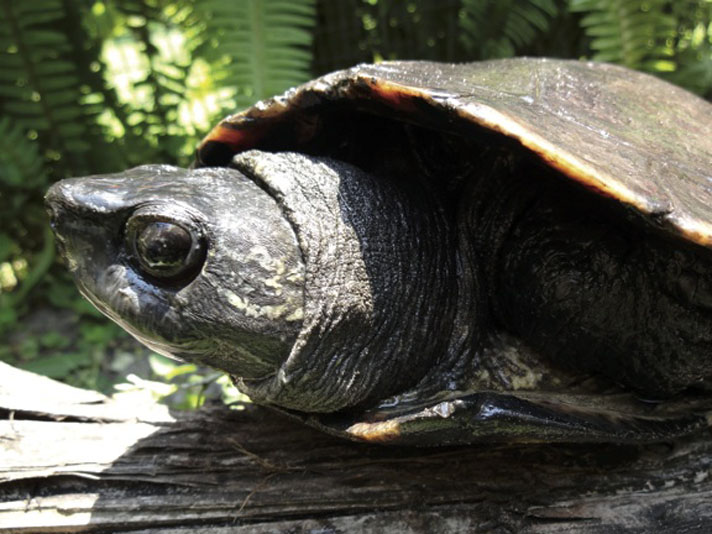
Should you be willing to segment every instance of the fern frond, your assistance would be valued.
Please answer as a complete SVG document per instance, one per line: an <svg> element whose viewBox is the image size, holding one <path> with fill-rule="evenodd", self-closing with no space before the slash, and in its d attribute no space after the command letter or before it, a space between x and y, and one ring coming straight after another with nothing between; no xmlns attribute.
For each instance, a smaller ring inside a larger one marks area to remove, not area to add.
<svg viewBox="0 0 712 534"><path fill-rule="evenodd" d="M666 78L688 89L708 98L712 98L712 2L704 0L693 2L676 2L672 4L672 13L677 21L677 37L675 45L677 67L676 71L668 74Z"/></svg>
<svg viewBox="0 0 712 534"><path fill-rule="evenodd" d="M200 49L200 53L221 71L223 85L235 88L237 104L241 107L281 92L310 78L312 57L311 51L312 33L316 17L315 0L242 0L235 2L226 2L222 0L197 0L195 7L206 21L206 30L211 39L210 45Z"/></svg>
<svg viewBox="0 0 712 534"><path fill-rule="evenodd" d="M79 81L74 64L65 57L71 49L65 34L55 28L57 21L65 17L64 8L60 0L34 0L30 2L18 2L11 0L0 0L0 70L3 74L0 83L2 98L2 111L24 129L36 131L43 146L61 169L60 174L86 170L80 154L91 148L85 138L86 127L82 119L83 114Z"/></svg>
<svg viewBox="0 0 712 534"><path fill-rule="evenodd" d="M3 211L0 215L0 261L4 261L10 256L22 250L28 261L29 270L27 276L9 293L0 291L0 305L7 309L16 307L49 269L54 255L54 242L43 217L41 204L33 201L38 190L44 190L48 181L48 177L44 159L39 152L37 144L32 142L27 138L24 128L7 117L1 117L0 122L0 203L3 207ZM28 254L28 249L36 249L36 254Z"/></svg>
<svg viewBox="0 0 712 534"><path fill-rule="evenodd" d="M347 13L353 12L355 21L361 22L364 38L359 41L353 40L344 43L355 52L361 52L364 60L371 61L381 59L424 59L446 61L462 60L457 53L457 23L460 6L460 0L421 0L417 2L406 2L399 0L362 0L360 8ZM335 40L341 37L338 33L333 35Z"/></svg>
<svg viewBox="0 0 712 534"><path fill-rule="evenodd" d="M166 95L182 95L184 85L187 62L179 63L175 61L168 63L163 60L161 52L156 44L154 35L159 29L165 32L169 30L166 19L158 5L154 2L149 2L142 0L121 0L116 2L117 7L126 17L130 31L139 47L148 61L148 68L145 79L137 84L137 87L144 86L153 93L154 103L158 118L165 124L175 119L170 108L175 107L166 102ZM168 98L168 102L173 103L174 99Z"/></svg>
<svg viewBox="0 0 712 534"><path fill-rule="evenodd" d="M680 65L676 72L672 73L668 78L673 82L684 87L689 90L709 99L712 94L712 47L707 47L698 54L694 54L693 58L687 61L685 57L680 58Z"/></svg>
<svg viewBox="0 0 712 534"><path fill-rule="evenodd" d="M593 60L618 63L633 68L654 71L669 71L676 67L671 57L675 54L669 42L676 35L676 19L668 12L669 4L666 0L568 0L571 11L586 13L580 21L586 33L591 39L591 47L594 51Z"/></svg>
<svg viewBox="0 0 712 534"><path fill-rule="evenodd" d="M143 140L145 146L139 146L139 152L148 152L150 158L155 161L177 163L183 154L187 136L186 128L179 121L179 108L187 102L186 81L191 65L191 48L178 30L178 25L173 22L172 17L190 15L191 7L188 2L179 3L160 0L115 0L107 5L113 14L113 36L109 41L109 50L102 61L106 63L108 78L121 81L122 88L120 101L126 107L125 118L126 131L135 138L125 140L133 146L140 145L136 140ZM129 158L135 161L134 150L130 150ZM174 37L178 37L178 46L173 43Z"/></svg>
<svg viewBox="0 0 712 534"><path fill-rule="evenodd" d="M459 18L461 32L460 39L462 44L469 53L472 59L479 59L514 56L516 52L532 43L537 37L548 30L551 19L557 15L558 8L554 0L528 0L524 2L511 0L462 0L462 7Z"/></svg>
<svg viewBox="0 0 712 534"><path fill-rule="evenodd" d="M42 186L47 182L47 175L43 159L39 153L37 145L29 140L22 128L8 117L0 117L0 184L3 189L24 189L28 190Z"/></svg>

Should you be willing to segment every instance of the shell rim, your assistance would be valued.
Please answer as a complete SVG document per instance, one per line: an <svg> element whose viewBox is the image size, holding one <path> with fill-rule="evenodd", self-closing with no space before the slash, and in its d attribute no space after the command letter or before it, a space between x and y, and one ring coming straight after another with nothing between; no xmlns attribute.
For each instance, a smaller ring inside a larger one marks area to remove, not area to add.
<svg viewBox="0 0 712 534"><path fill-rule="evenodd" d="M712 249L712 224L680 213L656 209L644 196L637 194L611 175L596 169L565 149L558 147L530 129L524 122L504 112L482 103L461 103L457 94L434 95L421 88L381 79L363 70L374 65L362 64L346 70L333 72L291 89L280 95L261 101L246 109L221 120L199 144L195 166L201 166L200 151L208 142L215 141L232 147L236 153L253 147L266 133L250 131L261 121L278 120L282 115L315 105L314 102L303 103L309 95L334 100L354 99L347 91L357 87L369 87L368 97L391 106L402 97L418 98L434 109L444 112L454 111L459 118L514 141L552 168L596 194L614 199L634 209L650 219L655 218L655 225L688 241ZM552 60L564 63L588 64L613 69L624 69L616 65L575 60ZM378 68L407 63L386 61L377 64ZM546 58L536 58L540 61L553 61ZM532 58L514 58L519 60Z"/></svg>

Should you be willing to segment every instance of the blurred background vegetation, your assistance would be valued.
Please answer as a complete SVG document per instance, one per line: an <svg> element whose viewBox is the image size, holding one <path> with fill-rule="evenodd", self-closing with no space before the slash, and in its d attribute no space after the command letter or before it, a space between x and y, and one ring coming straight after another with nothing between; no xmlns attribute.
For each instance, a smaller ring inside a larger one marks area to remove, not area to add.
<svg viewBox="0 0 712 534"><path fill-rule="evenodd" d="M0 360L74 384L107 392L139 390L182 407L198 406L212 391L228 391L226 379L218 373L176 363L142 349L80 298L64 269L55 260L54 245L41 202L48 184L61 178L116 171L147 162L188 165L198 141L218 118L321 74L361 62L400 59L466 61L520 55L591 58L651 72L708 98L712 97L712 0L68 0L0 0Z"/></svg>

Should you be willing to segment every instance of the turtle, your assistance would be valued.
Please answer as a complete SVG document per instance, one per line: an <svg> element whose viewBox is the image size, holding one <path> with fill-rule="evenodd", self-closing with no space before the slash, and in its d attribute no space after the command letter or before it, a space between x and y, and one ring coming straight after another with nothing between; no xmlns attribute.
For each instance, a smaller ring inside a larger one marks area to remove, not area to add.
<svg viewBox="0 0 712 534"><path fill-rule="evenodd" d="M114 174L61 180L50 188L45 198L58 245L82 294L98 309L156 352L224 370L251 399L334 435L360 441L419 446L501 442L647 442L667 439L709 427L712 379L712 104L653 76L610 64L542 58L516 58L461 64L407 61L366 64L328 74L223 119L203 138L190 169L152 163Z"/></svg>

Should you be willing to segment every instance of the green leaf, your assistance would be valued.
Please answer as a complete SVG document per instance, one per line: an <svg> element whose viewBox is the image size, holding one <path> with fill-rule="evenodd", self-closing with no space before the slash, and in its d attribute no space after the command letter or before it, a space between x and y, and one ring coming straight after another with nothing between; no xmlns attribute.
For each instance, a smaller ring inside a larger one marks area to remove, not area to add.
<svg viewBox="0 0 712 534"><path fill-rule="evenodd" d="M38 358L31 361L20 364L19 367L28 371L47 376L51 378L59 379L66 378L71 372L80 367L90 365L91 361L91 356L87 353L75 353L73 354L60 354Z"/></svg>
<svg viewBox="0 0 712 534"><path fill-rule="evenodd" d="M0 333L6 330L16 324L18 320L17 313L14 307L8 302L7 295L0 294Z"/></svg>
<svg viewBox="0 0 712 534"><path fill-rule="evenodd" d="M80 156L89 148L84 137L86 130L95 127L95 119L84 108L82 101L83 86L77 68L78 60L75 52L84 53L84 44L78 44L75 50L71 40L79 38L68 29L77 27L72 22L71 11L77 0L52 1L48 0L33 0L29 2L15 2L8 0L0 0L0 31L13 44L0 50L0 70L6 71L4 76L0 77L0 91L3 116L12 118L17 125L25 130L34 130L34 135L42 146L42 152L52 160L52 170L56 176L64 177L69 174L81 174L87 171L86 158ZM62 127L70 123L79 127L68 131Z"/></svg>
<svg viewBox="0 0 712 534"><path fill-rule="evenodd" d="M2 117L0 121L0 185L22 188L28 188L47 183L43 160L38 152L36 144L30 142L25 136L19 125L14 123L7 117Z"/></svg>
<svg viewBox="0 0 712 534"><path fill-rule="evenodd" d="M194 364L190 364L182 363L177 361L155 353L149 354L149 363L153 372L164 380L169 381L178 376L197 372L197 366Z"/></svg>
<svg viewBox="0 0 712 534"><path fill-rule="evenodd" d="M7 235L3 233L0 233L0 262L6 261L10 254L14 246L13 240Z"/></svg>
<svg viewBox="0 0 712 534"><path fill-rule="evenodd" d="M41 346L50 349L60 349L65 348L72 343L71 338L65 335L58 331L52 330L40 336L39 341Z"/></svg>
<svg viewBox="0 0 712 534"><path fill-rule="evenodd" d="M217 48L203 48L203 54L215 67L223 70L224 79L232 81L238 91L238 105L244 105L281 93L290 86L306 81L310 78L312 34L316 19L316 9L314 0L245 0L238 2L225 2L218 0L204 0L196 4L196 9L207 21L206 33L219 37Z"/></svg>
<svg viewBox="0 0 712 534"><path fill-rule="evenodd" d="M458 22L461 30L460 42L473 58L478 59L513 56L518 49L524 48L532 43L549 29L551 19L558 14L558 9L553 0L529 0L525 1L503 0L499 1L487 0L462 0L462 6Z"/></svg>
<svg viewBox="0 0 712 534"><path fill-rule="evenodd" d="M588 36L592 38L593 60L619 63L629 67L660 72L674 67L669 59L674 53L667 40L675 35L676 22L674 17L670 15L668 2L661 0L569 0L570 11L586 13L580 21Z"/></svg>

